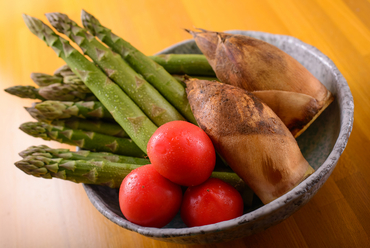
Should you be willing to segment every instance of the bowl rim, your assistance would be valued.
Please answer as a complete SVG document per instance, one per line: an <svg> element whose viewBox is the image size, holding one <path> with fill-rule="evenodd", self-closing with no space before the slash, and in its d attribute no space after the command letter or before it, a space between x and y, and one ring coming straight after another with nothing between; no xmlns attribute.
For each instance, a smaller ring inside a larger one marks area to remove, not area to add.
<svg viewBox="0 0 370 248"><path fill-rule="evenodd" d="M337 93L336 95L345 106L339 105L340 112L345 114L340 116L341 120L340 129L337 139L332 150L324 162L315 172L293 189L287 193L271 202L241 216L230 220L208 225L195 227L173 228L163 228L143 227L130 222L118 216L113 212L95 203L101 200L87 184L83 186L92 204L107 218L118 225L132 231L151 237L163 238L166 237L176 237L196 235L209 233L231 228L264 216L277 210L301 195L302 193L310 190L318 180L333 169L338 161L346 146L353 126L354 108L353 98L349 87L345 79L333 62L333 61L315 47L304 42L294 37L286 35L274 34L256 31L230 30L225 32L229 33L240 34L256 37L266 37L284 39L285 41L299 46L312 56L316 57L320 61L328 67L329 67L333 74L337 83ZM164 54L179 46L191 43L195 43L193 39L189 39L174 44L157 53L158 54Z"/></svg>

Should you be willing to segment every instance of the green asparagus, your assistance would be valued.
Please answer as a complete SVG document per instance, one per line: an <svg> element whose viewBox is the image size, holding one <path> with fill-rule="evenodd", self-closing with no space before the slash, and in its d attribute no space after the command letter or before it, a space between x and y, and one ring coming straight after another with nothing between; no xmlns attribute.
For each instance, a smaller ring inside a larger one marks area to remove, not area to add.
<svg viewBox="0 0 370 248"><path fill-rule="evenodd" d="M72 102L81 101L96 101L97 99L92 93L85 85L71 84L65 84L57 83L55 84L54 84L39 88L39 94L44 97L44 98L49 100L68 101L74 101Z"/></svg>
<svg viewBox="0 0 370 248"><path fill-rule="evenodd" d="M113 119L113 116L111 114L103 104L97 101L92 101L70 102L56 101L49 100L42 102L35 105L36 109L49 120L69 118L73 116L81 118L102 119Z"/></svg>
<svg viewBox="0 0 370 248"><path fill-rule="evenodd" d="M195 76L195 75L200 76L211 76L215 77L216 75L205 56L201 54L162 54L160 55L148 56L153 60L160 65L165 68L166 71L172 74L185 74Z"/></svg>
<svg viewBox="0 0 370 248"><path fill-rule="evenodd" d="M107 121L99 119L85 119L81 118L73 117L62 119L51 119L42 114L39 110L34 107L25 107L26 111L35 119L40 122L44 122L56 126L63 126L68 128L94 132L108 135L112 136L125 138L129 138L129 137L119 124L113 121Z"/></svg>
<svg viewBox="0 0 370 248"><path fill-rule="evenodd" d="M124 138L128 138L128 137L127 133L123 130L121 126L114 122L105 121L101 120L93 120L77 118L69 118L65 119L62 119L54 120L50 123L55 126L63 126L68 128L94 132L107 135Z"/></svg>
<svg viewBox="0 0 370 248"><path fill-rule="evenodd" d="M139 74L134 71L122 58L120 55L114 53L108 48L92 36L84 29L79 26L73 21L68 18L65 14L57 13L50 13L46 15L52 26L62 33L66 35L73 41L77 43L84 52L88 56L107 73L111 80L118 84L126 93L143 111L157 126L159 126L171 121L178 120L185 120L175 108L150 84Z"/></svg>
<svg viewBox="0 0 370 248"><path fill-rule="evenodd" d="M40 73L33 73L31 74L31 78L38 86L42 87L50 85L57 83L62 83L63 79L62 77L49 75L50 74Z"/></svg>
<svg viewBox="0 0 370 248"><path fill-rule="evenodd" d="M62 126L54 126L46 123L40 122L26 122L28 123L23 123L20 127L21 130L28 134L32 136L41 138L45 140L53 140L58 142L80 147L80 148L95 151L109 152L118 154L122 155L138 157L145 157L145 154L131 139L115 137L98 133L72 129L66 128Z"/></svg>
<svg viewBox="0 0 370 248"><path fill-rule="evenodd" d="M133 163L125 162L118 162L120 159L113 158L117 161L111 161L100 157L99 153L95 153L86 151L81 152L71 152L67 149L52 149L45 146L31 147L19 153L24 159L15 163L16 166L27 174L32 175L37 177L50 178L54 177L79 183L95 184L117 188L125 177L130 171L143 165L148 164L146 159L136 160L131 160ZM240 190L246 190L245 185L241 179L234 172L213 172L212 177L218 178L223 180Z"/></svg>
<svg viewBox="0 0 370 248"><path fill-rule="evenodd" d="M40 156L29 156L15 163L16 166L27 174L48 179L57 178L79 183L93 184L111 187L112 188L118 188L125 176L129 174L132 170L142 166L133 164L117 163L106 161L82 160L71 160L60 158L54 158L51 156Z"/></svg>
<svg viewBox="0 0 370 248"><path fill-rule="evenodd" d="M46 155L50 156L51 155L55 158L61 158L71 160L89 160L104 161L108 161L118 163L125 163L141 165L149 164L150 163L149 159L126 156L105 152L93 152L86 150L81 150L74 152L67 149L59 149L51 148L45 145L40 145L38 146L32 146L21 152L19 154L22 158L26 158L28 156L33 156Z"/></svg>
<svg viewBox="0 0 370 248"><path fill-rule="evenodd" d="M71 46L68 41L57 35L53 30L38 19L23 14L25 22L32 33L33 33L52 47L57 54L69 65L73 72L79 76L95 95L103 105L107 108L114 118L141 150L146 154L147 148L147 144L150 138L157 128L157 127L140 109L122 90L118 85L114 83L93 63L86 58L78 51Z"/></svg>
<svg viewBox="0 0 370 248"><path fill-rule="evenodd" d="M6 92L19 97L22 98L45 100L71 101L96 101L97 99L85 85L80 85L66 84L57 83L39 88L32 86L25 86L21 85L9 87L10 88L5 89Z"/></svg>
<svg viewBox="0 0 370 248"><path fill-rule="evenodd" d="M13 86L5 89L6 92L10 94L14 95L21 98L36 99L43 100L41 101L46 100L44 97L39 94L39 89L34 87L35 86L30 86L16 85L18 86Z"/></svg>
<svg viewBox="0 0 370 248"><path fill-rule="evenodd" d="M31 107L24 107L25 109L31 116L32 117L38 121L47 123L51 123L52 120L51 120L46 117L38 110L33 106Z"/></svg>
<svg viewBox="0 0 370 248"><path fill-rule="evenodd" d="M115 52L121 55L130 65L134 70L143 75L145 79L153 85L173 106L177 108L184 117L189 121L196 124L196 121L190 108L185 90L182 84L175 79L161 66L135 48L130 44L121 38L111 32L111 30L101 25L97 19L85 11L83 11L81 16L84 27L91 33L96 36L107 45Z"/></svg>

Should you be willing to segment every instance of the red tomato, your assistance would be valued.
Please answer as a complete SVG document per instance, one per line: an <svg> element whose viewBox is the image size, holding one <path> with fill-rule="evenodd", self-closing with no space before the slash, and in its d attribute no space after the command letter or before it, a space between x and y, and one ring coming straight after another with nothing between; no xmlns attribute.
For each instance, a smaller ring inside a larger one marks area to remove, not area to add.
<svg viewBox="0 0 370 248"><path fill-rule="evenodd" d="M181 217L185 224L190 227L206 225L228 220L241 216L243 213L243 206L244 206L242 198L239 192L229 184L219 179L211 178L204 182L203 184L188 188L184 194L183 201L181 208Z"/></svg>
<svg viewBox="0 0 370 248"><path fill-rule="evenodd" d="M182 198L182 191L180 186L170 181L159 174L155 169L153 165L149 164L138 168L132 171L125 178L120 186L119 199L120 208L124 216L130 221L141 226L152 227L162 227L169 223L175 216L180 209Z"/></svg>
<svg viewBox="0 0 370 248"><path fill-rule="evenodd" d="M209 178L215 166L216 156L212 142L206 133L200 128L193 124L183 121L171 121L159 127L149 140L147 150L150 161L161 175L178 184L186 186L192 186L200 184Z"/></svg>

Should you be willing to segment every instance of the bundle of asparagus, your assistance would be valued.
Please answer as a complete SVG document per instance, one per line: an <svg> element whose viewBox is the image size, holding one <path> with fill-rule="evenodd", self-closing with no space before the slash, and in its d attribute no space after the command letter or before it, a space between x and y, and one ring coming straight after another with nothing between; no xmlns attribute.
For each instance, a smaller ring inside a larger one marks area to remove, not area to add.
<svg viewBox="0 0 370 248"><path fill-rule="evenodd" d="M20 128L30 135L73 145L93 151L104 151L143 159L146 155L148 141L157 128L165 123L176 120L185 120L200 125L206 131L216 131L204 124L208 115L211 123L221 122L220 113L215 106L222 103L209 104L205 109L206 100L194 95L195 91L186 88L190 77L183 74L196 75L198 79L216 80L213 61L203 55L174 55L146 56L126 41L113 33L89 13L82 11L82 27L62 13L47 13L47 19L56 30L64 34L81 48L83 54L71 46L69 42L57 34L48 26L36 18L24 15L25 22L29 29L55 51L67 64L55 71L53 75L33 74L32 78L40 88L30 87L24 89L31 96L42 101L26 109L38 122L24 123ZM16 165L27 173L46 178L57 177L78 182L93 183L115 187L131 169L141 165L132 160L121 162L126 165L116 165L117 161L103 160L93 152L88 152L85 158L81 157L84 152L78 154L62 150L55 151L45 147L35 147L22 153L26 157ZM262 178L275 170L274 163L268 163L272 155L264 152L266 146L258 145L254 148L264 156ZM243 127L234 134L228 128L232 129L234 125L227 125L225 133L236 145L231 150L238 146L238 142L245 142L255 132L247 132L249 136L241 137ZM235 186L243 182L234 172L220 172L215 171L213 175L231 183ZM254 117L263 112L254 111L255 105L262 106L257 98L250 96L242 107L249 110ZM289 147L293 147L297 157L302 157L293 136L282 127L284 135L288 136L292 146L284 146L281 154L289 154ZM261 136L261 144L269 143L267 137L276 137L270 134L275 132L270 124ZM58 92L68 92L69 98L63 97L53 101L47 100L59 94L49 93L52 89L58 89ZM227 100L225 113L235 113L235 107L241 107ZM121 166L123 173L109 179L109 174ZM266 184L275 184L283 177L271 177ZM196 119L191 111L208 109L209 115L198 112ZM249 125L254 128L257 118L252 118ZM263 105L266 113L274 112L267 106ZM191 94L193 102L191 108L188 99ZM239 121L243 121L248 115L243 114ZM235 171L240 167L242 163L237 163ZM70 91L64 90L60 87L69 87ZM226 157L233 152L223 152ZM271 201L277 194L264 201ZM213 94L221 96L221 90ZM89 101L90 95L96 98ZM139 161L149 163L146 159ZM221 87L219 83L215 83L217 87ZM280 119L273 114L274 119Z"/></svg>
<svg viewBox="0 0 370 248"><path fill-rule="evenodd" d="M96 97L83 81L81 75L67 64L57 69L53 75L42 73L32 73L31 78L40 87L26 86L16 86L5 90L15 95L25 98L39 99L44 102L34 104L34 106L25 108L35 119L55 127L62 126L68 128L118 137L128 137L127 132L114 119L110 112ZM49 19L59 31L64 32L84 50L111 80L119 85L129 97L129 102L132 98L137 105L132 105L134 109L145 112L139 118L128 119L134 137L142 121L150 119L153 123L148 122L149 128L142 131L153 130L158 126L173 120L184 120L180 113L150 84L140 74L135 71L118 55L113 53L83 29L65 15L56 13L47 15ZM201 55L179 55L172 54L163 56L151 56L150 60L157 61L172 73L184 73L206 75L214 75L213 71L205 57ZM180 84L184 92L184 82L186 78L183 74L173 77L168 73L161 72L172 81L177 79L176 87ZM75 56L68 56L69 64L73 66L77 59L82 57L77 52ZM141 143L141 149L145 152L145 145L150 135L144 133ZM43 27L29 21L34 32L39 32ZM46 28L45 37L56 35ZM85 58L82 68L88 64ZM101 148L93 147L91 149L99 150ZM98 72L95 67L92 71ZM97 86L94 91L99 91ZM58 141L65 142L62 138ZM55 47L61 47L59 43ZM62 39L60 43L66 42ZM192 114L187 114L192 118ZM87 120L91 118L95 120Z"/></svg>
<svg viewBox="0 0 370 248"><path fill-rule="evenodd" d="M32 32L42 39L57 52L58 56L65 60L72 71L80 78L112 115L115 120L141 149L145 153L147 143L152 133L156 130L157 126L173 120L183 120L183 118L167 101L171 102L189 121L196 122L189 108L184 86L151 59L142 54L126 42L120 41L131 49L132 53L148 64L147 68L141 68L141 73L152 85L148 83L120 57L113 53L82 28L62 14L48 14L48 18L57 29L65 33L81 47L90 58L99 65L100 69L87 59L70 45L66 40L59 36L40 20L24 15L25 22ZM48 118L56 118L49 116L55 113L48 109L41 113ZM44 105L41 103L35 106L40 112ZM63 75L64 70L60 70L56 75ZM167 100L160 95L157 90L164 94ZM121 105L120 109L116 108L117 102ZM84 19L87 24L87 18Z"/></svg>
<svg viewBox="0 0 370 248"><path fill-rule="evenodd" d="M195 122L186 97L184 81L188 78L183 73L195 75L216 77L204 55L175 55L155 56L147 57L121 39L143 63L150 65L143 71L139 71L126 60L118 54L113 53L84 29L80 27L65 15L59 13L47 14L49 20L56 29L65 34L79 45L86 55L90 57L94 64L71 46L66 40L59 36L40 20L24 15L24 20L31 31L49 45L67 64L57 69L53 75L42 73L31 73L31 79L39 86L16 86L5 90L10 93L23 98L28 98L42 100L31 107L24 108L39 122L28 122L21 125L20 129L32 136L77 146L92 151L102 151L125 155L137 159L145 156L147 142L157 127L167 122L175 120L185 120L182 114L190 121ZM28 154L27 158L33 161L41 157L47 168L54 168L60 161L48 155L46 160L45 155L46 151L44 146L44 151L40 152L40 148L33 148L32 154ZM25 166L27 174L34 170L37 175L44 177L59 176L56 171L47 172L43 169ZM53 156L66 157L66 152L54 151L48 148L47 153L53 152ZM68 152L68 159L83 159L79 154ZM214 172L225 180L231 176L222 172ZM238 183L241 179L233 173L231 178L236 178ZM81 179L73 181L88 182ZM183 74L174 76L169 73ZM22 161L19 165L30 162ZM86 24L88 18L84 18Z"/></svg>
<svg viewBox="0 0 370 248"><path fill-rule="evenodd" d="M100 102L96 101L95 96L91 93L89 97L83 97L79 98L64 89L70 86L79 88L84 90L79 95L91 92L76 74L72 71L68 65L64 65L56 70L54 75L50 75L42 73L32 73L31 77L40 88L32 86L15 86L5 89L8 93L24 98L38 99L44 101L41 103L35 103L33 107L25 107L26 111L39 122L45 122L54 126L63 126L68 128L81 130L103 134L118 137L128 138L127 134L119 124L115 122L112 116L106 108ZM182 83L190 76L184 75L175 75L176 80ZM217 79L212 77L198 76L196 77L211 80ZM177 67L176 63L167 63L172 66L174 71ZM193 56L198 58L198 55L190 55L189 58ZM173 61L175 56L170 55ZM46 100L49 99L59 99L58 101L54 100ZM53 95L57 97L49 97ZM78 100L85 100L81 101L75 102ZM60 85L66 87L59 87Z"/></svg>

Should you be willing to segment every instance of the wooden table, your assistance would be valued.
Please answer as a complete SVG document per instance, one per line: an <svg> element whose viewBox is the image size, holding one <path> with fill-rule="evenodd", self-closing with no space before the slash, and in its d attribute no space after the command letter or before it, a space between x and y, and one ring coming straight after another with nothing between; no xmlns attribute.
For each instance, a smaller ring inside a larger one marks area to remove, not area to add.
<svg viewBox="0 0 370 248"><path fill-rule="evenodd" d="M51 73L64 63L50 48L29 32L22 20L22 12L37 17L47 22L44 13L56 11L68 14L71 18L80 23L79 15L82 8L95 15L107 26L126 39L146 54L150 55L172 44L192 37L182 29L197 27L219 31L235 29L260 31L294 36L316 47L331 58L348 81L355 101L355 118L353 131L347 147L329 180L307 205L286 220L262 233L228 243L208 245L204 247L370 247L370 225L370 131L370 0L275 0L243 1L197 0L167 1L163 0L87 1L12 0L0 2L0 81L1 89L15 85L34 85L30 78L30 73L37 72ZM0 168L0 247L186 247L181 245L156 241L119 227L102 216L89 201L81 185L59 180L46 180L28 176L14 166L14 162L21 159L17 153L31 145L46 144L52 147L69 147L55 142L48 142L28 136L18 129L21 123L33 120L22 107L31 105L32 100L20 99L0 90L1 131L0 152L2 161Z"/></svg>

